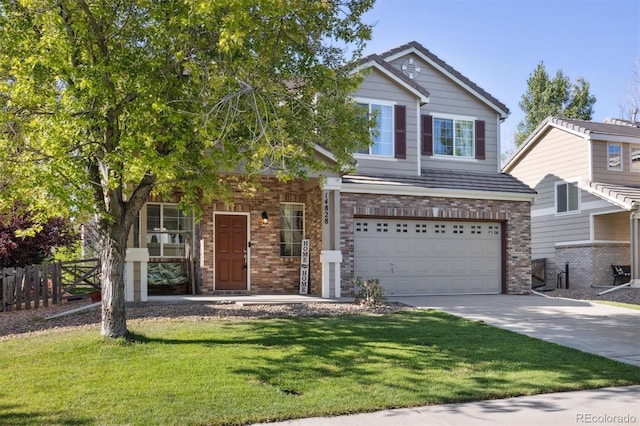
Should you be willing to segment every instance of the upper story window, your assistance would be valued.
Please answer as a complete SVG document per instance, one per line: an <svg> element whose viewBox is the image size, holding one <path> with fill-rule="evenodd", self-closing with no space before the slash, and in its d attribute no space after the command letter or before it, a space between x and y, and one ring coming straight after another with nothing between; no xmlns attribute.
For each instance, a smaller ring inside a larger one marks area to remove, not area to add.
<svg viewBox="0 0 640 426"><path fill-rule="evenodd" d="M391 103L386 103L378 101L363 101L359 100L357 104L367 109L369 117L375 117L376 123L376 128L370 128L373 144L366 149L358 151L359 154L364 154L385 157L394 157L394 105Z"/></svg>
<svg viewBox="0 0 640 426"><path fill-rule="evenodd" d="M640 172L640 146L636 146L632 145L630 147L630 167L631 171Z"/></svg>
<svg viewBox="0 0 640 426"><path fill-rule="evenodd" d="M447 118L433 117L433 146L435 155L442 155L458 157L474 158L475 154L474 149L474 121L469 119Z"/></svg>
<svg viewBox="0 0 640 426"><path fill-rule="evenodd" d="M623 170L622 155L622 148L620 144L608 144L607 149L608 170Z"/></svg>
<svg viewBox="0 0 640 426"><path fill-rule="evenodd" d="M579 210L580 198L580 192L576 182L556 182L555 188L556 190L556 213L563 213L576 212Z"/></svg>
<svg viewBox="0 0 640 426"><path fill-rule="evenodd" d="M146 215L146 241L150 256L173 257L184 257L186 254L186 241L188 236L193 230L193 224L191 215L186 215L174 204L147 204Z"/></svg>
<svg viewBox="0 0 640 426"><path fill-rule="evenodd" d="M280 203L280 253L281 257L297 257L301 256L302 248L302 241L304 237L304 204L296 203Z"/></svg>

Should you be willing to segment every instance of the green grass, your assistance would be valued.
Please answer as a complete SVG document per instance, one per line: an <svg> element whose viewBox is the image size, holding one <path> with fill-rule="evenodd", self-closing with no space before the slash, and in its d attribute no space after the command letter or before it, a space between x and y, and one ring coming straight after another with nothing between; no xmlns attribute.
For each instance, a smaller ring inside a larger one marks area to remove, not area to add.
<svg viewBox="0 0 640 426"><path fill-rule="evenodd" d="M72 425L89 424L174 425L237 424L293 418L369 411L388 408L467 401L640 383L640 368L635 367L434 311L408 311L382 316L364 315L343 317L254 320L243 322L219 321L184 322L170 321L128 323L137 342L101 340L96 327L0 341L0 425Z"/></svg>
<svg viewBox="0 0 640 426"><path fill-rule="evenodd" d="M640 305L636 304L625 303L612 301L602 300L591 300L592 302L597 303L610 305L620 307L637 310L640 310Z"/></svg>

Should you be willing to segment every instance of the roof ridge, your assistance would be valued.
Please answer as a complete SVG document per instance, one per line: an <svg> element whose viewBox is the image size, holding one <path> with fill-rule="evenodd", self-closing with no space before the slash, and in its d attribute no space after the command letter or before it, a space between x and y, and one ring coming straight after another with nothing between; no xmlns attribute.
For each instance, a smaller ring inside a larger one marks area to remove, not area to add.
<svg viewBox="0 0 640 426"><path fill-rule="evenodd" d="M372 56L382 58L386 63L386 59L399 53L406 50L415 49L466 85L499 108L506 115L510 114L509 108L503 103L450 65L418 42L414 40L399 46L378 54L372 54L362 59L360 63L363 64L372 60Z"/></svg>

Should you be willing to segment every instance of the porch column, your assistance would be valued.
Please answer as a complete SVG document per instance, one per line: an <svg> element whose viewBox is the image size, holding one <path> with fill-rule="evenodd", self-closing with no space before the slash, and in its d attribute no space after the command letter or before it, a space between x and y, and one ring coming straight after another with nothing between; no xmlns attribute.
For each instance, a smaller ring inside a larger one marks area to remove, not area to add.
<svg viewBox="0 0 640 426"><path fill-rule="evenodd" d="M640 288L640 205L633 203L634 209L631 210L630 219L630 240L631 248L630 246L631 268L631 287L636 288Z"/></svg>
<svg viewBox="0 0 640 426"><path fill-rule="evenodd" d="M125 300L129 302L136 301L148 301L148 292L147 269L149 258L149 253L147 248L128 248L126 252L125 263Z"/></svg>
<svg viewBox="0 0 640 426"><path fill-rule="evenodd" d="M342 255L340 249L340 191L342 182L341 178L328 178L323 186L323 201L322 224L323 228L322 239L322 249L320 259L322 266L322 298L332 298L332 283L333 285L333 297L337 298L341 297L341 289L340 266L342 259Z"/></svg>

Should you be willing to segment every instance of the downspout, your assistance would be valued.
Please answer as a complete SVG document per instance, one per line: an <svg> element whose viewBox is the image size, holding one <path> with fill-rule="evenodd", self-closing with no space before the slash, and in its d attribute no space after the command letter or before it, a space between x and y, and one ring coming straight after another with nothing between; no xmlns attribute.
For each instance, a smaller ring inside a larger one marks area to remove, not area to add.
<svg viewBox="0 0 640 426"><path fill-rule="evenodd" d="M422 142L421 131L421 110L420 99L417 99L416 102L417 113L416 122L417 123L416 128L416 138L417 160L417 176L422 176L421 169Z"/></svg>
<svg viewBox="0 0 640 426"><path fill-rule="evenodd" d="M502 172L502 161L501 157L502 153L501 126L502 121L499 113L496 117L497 141L497 172L500 173Z"/></svg>
<svg viewBox="0 0 640 426"><path fill-rule="evenodd" d="M631 266L631 287L636 288L640 287L640 213L640 203L633 201L630 217L630 240L631 248L630 246Z"/></svg>

